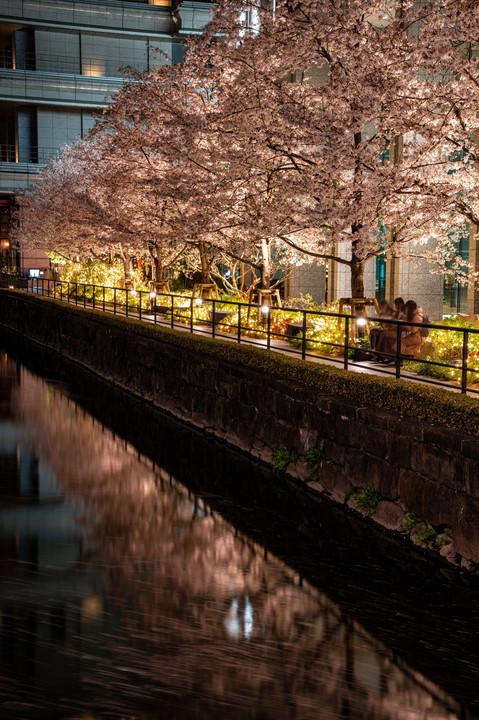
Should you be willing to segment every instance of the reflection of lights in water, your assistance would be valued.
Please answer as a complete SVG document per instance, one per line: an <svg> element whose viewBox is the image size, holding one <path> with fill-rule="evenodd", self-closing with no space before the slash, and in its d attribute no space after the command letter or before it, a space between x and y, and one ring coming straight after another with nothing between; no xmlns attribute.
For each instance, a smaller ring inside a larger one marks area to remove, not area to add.
<svg viewBox="0 0 479 720"><path fill-rule="evenodd" d="M239 628L240 626L238 616L238 601L234 598L229 612L225 620L225 626L228 633L237 640L239 636Z"/></svg>
<svg viewBox="0 0 479 720"><path fill-rule="evenodd" d="M244 636L246 639L250 639L252 633L253 627L253 607L249 600L247 595L245 599L244 620Z"/></svg>
<svg viewBox="0 0 479 720"><path fill-rule="evenodd" d="M225 620L225 627L229 635L236 640L239 639L241 632L241 621L238 600L233 598L229 612ZM251 638L253 628L253 606L246 595L242 621L243 637L248 640Z"/></svg>
<svg viewBox="0 0 479 720"><path fill-rule="evenodd" d="M83 599L81 606L81 613L83 621L97 621L101 618L103 610L102 600L96 596L92 596Z"/></svg>
<svg viewBox="0 0 479 720"><path fill-rule="evenodd" d="M204 507L200 501L192 503L192 517L194 517L203 518L207 516L207 512Z"/></svg>

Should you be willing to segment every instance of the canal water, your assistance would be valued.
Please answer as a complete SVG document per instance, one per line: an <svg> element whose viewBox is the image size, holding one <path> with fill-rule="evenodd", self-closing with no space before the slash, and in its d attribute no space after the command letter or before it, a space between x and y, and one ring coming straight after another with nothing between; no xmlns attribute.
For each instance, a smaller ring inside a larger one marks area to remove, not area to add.
<svg viewBox="0 0 479 720"><path fill-rule="evenodd" d="M479 717L479 609L477 584L405 547L325 501L309 497L293 484L83 373L5 335L0 352L0 719L5 720L147 720L160 719L343 720L472 720Z"/></svg>

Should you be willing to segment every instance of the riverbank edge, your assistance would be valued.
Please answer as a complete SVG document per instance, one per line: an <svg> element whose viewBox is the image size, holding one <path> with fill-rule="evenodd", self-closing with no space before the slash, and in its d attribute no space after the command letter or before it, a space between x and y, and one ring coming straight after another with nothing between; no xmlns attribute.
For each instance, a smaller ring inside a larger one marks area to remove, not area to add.
<svg viewBox="0 0 479 720"><path fill-rule="evenodd" d="M440 427L413 416L378 407L332 392L328 393L307 382L308 376L322 374L321 366L252 348L145 324L131 318L113 316L16 291L1 291L0 323L79 364L122 389L260 461L278 467L278 474L287 473L306 487L366 517L385 530L470 573L477 574L479 559L479 437L471 433L444 426ZM345 385L352 374L354 383L363 382L366 394L376 381L391 394L391 383L399 382L332 369ZM306 459L313 453L317 468ZM299 380L306 365L306 383ZM439 398L448 391L434 391ZM262 362L258 370L258 352Z"/></svg>

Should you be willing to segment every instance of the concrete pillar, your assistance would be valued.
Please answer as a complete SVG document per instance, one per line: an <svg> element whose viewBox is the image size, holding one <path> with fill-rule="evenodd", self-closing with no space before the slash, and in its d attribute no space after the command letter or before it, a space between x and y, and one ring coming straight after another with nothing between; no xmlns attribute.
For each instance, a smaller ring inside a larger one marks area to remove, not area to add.
<svg viewBox="0 0 479 720"><path fill-rule="evenodd" d="M431 264L424 260L410 262L403 260L400 263L398 295L402 296L406 302L408 300L413 300L429 315L430 319L435 321L442 320L443 310L443 298L444 278L443 274L435 274L431 273Z"/></svg>
<svg viewBox="0 0 479 720"><path fill-rule="evenodd" d="M33 30L24 28L14 31L15 63L16 70L35 70L36 65L35 58L35 36Z"/></svg>
<svg viewBox="0 0 479 720"><path fill-rule="evenodd" d="M37 108L34 106L19 106L17 109L17 135L18 157L18 162L23 163L34 163L38 162L38 144L37 121Z"/></svg>
<svg viewBox="0 0 479 720"><path fill-rule="evenodd" d="M385 295L385 299L392 305L394 298L400 296L399 288L400 268L400 260L393 255L393 253L387 253L386 266L386 276Z"/></svg>
<svg viewBox="0 0 479 720"><path fill-rule="evenodd" d="M477 225L471 224L469 239L469 261L472 266L472 271L479 272L479 251L477 244L479 238ZM467 314L479 314L479 288L474 285L469 285L467 292Z"/></svg>
<svg viewBox="0 0 479 720"><path fill-rule="evenodd" d="M286 285L288 297L299 297L300 294L304 295L310 294L314 302L321 305L326 299L326 270L324 265L319 266L314 262L307 262L299 266L295 267L288 279Z"/></svg>

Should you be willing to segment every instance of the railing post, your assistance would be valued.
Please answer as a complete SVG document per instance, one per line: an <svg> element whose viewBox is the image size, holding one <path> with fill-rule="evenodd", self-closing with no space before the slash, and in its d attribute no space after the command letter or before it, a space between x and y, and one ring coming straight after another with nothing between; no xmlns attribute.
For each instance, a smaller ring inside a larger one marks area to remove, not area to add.
<svg viewBox="0 0 479 720"><path fill-rule="evenodd" d="M44 293L44 279L42 276L41 280L42 294L43 297Z"/></svg>
<svg viewBox="0 0 479 720"><path fill-rule="evenodd" d="M193 295L190 299L190 332L193 333Z"/></svg>
<svg viewBox="0 0 479 720"><path fill-rule="evenodd" d="M350 317L346 315L345 322L345 328L344 351L344 361L343 365L345 370L349 369L348 368L349 356L348 358L349 348L349 337L350 321Z"/></svg>
<svg viewBox="0 0 479 720"><path fill-rule="evenodd" d="M468 337L469 333L467 329L463 333L462 363L461 389L461 393L465 395L467 388L467 369L468 347Z"/></svg>
<svg viewBox="0 0 479 720"><path fill-rule="evenodd" d="M126 288L125 289L126 306L125 313L126 317L128 317L129 313L128 307L129 295L129 290L130 289Z"/></svg>
<svg viewBox="0 0 479 720"><path fill-rule="evenodd" d="M75 282L75 305L78 305L78 282Z"/></svg>
<svg viewBox="0 0 479 720"><path fill-rule="evenodd" d="M60 281L60 300L63 301L63 281Z"/></svg>
<svg viewBox="0 0 479 720"><path fill-rule="evenodd" d="M102 296L103 312L105 312L106 305L105 302L105 286L103 286Z"/></svg>
<svg viewBox="0 0 479 720"><path fill-rule="evenodd" d="M68 281L67 284L67 302L69 305L70 301L70 281Z"/></svg>
<svg viewBox="0 0 479 720"><path fill-rule="evenodd" d="M116 294L117 296L116 290L117 290L115 286L114 288L114 314L116 314Z"/></svg>
<svg viewBox="0 0 479 720"><path fill-rule="evenodd" d="M143 291L139 290L139 319L141 322L142 316L142 306L141 308L142 300L142 292Z"/></svg>
<svg viewBox="0 0 479 720"><path fill-rule="evenodd" d="M237 336L237 340L239 344L241 341L241 311L242 309L240 304L238 302L238 319Z"/></svg>
<svg viewBox="0 0 479 720"><path fill-rule="evenodd" d="M83 286L84 298L83 307L86 308L86 283L84 283Z"/></svg>
<svg viewBox="0 0 479 720"><path fill-rule="evenodd" d="M173 330L174 326L174 295L171 295L171 327Z"/></svg>
<svg viewBox="0 0 479 720"><path fill-rule="evenodd" d="M398 321L396 329L396 348L395 369L395 373L396 379L400 379L401 361L401 325Z"/></svg>
<svg viewBox="0 0 479 720"><path fill-rule="evenodd" d="M306 356L306 312L307 311L303 310L303 321L302 342L302 359L305 360Z"/></svg>
<svg viewBox="0 0 479 720"><path fill-rule="evenodd" d="M216 306L215 304L216 302L214 298L212 301L212 338L216 337L215 336L215 308Z"/></svg>
<svg viewBox="0 0 479 720"><path fill-rule="evenodd" d="M267 317L267 349L270 350L271 344L271 310L272 308L268 306Z"/></svg>
<svg viewBox="0 0 479 720"><path fill-rule="evenodd" d="M92 285L92 306L94 310L95 308L95 292L96 286L94 285Z"/></svg>

